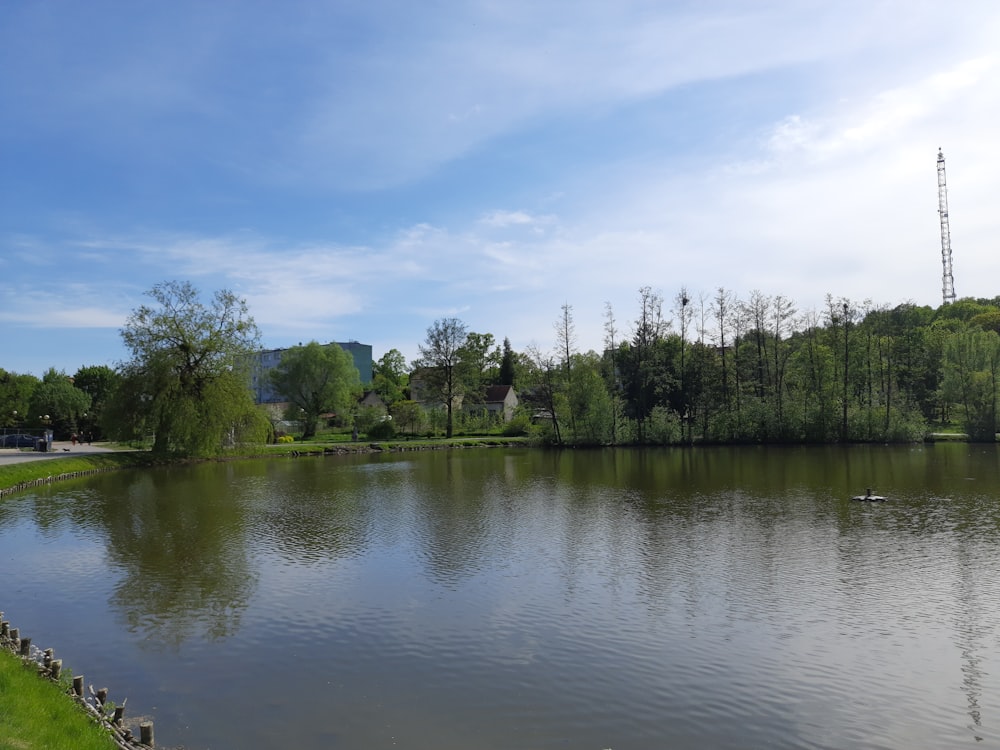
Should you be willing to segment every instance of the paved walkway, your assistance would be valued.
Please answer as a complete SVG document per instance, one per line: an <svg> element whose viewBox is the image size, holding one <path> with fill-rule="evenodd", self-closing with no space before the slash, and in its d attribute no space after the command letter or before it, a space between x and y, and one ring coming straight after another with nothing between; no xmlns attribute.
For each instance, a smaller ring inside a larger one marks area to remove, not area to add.
<svg viewBox="0 0 1000 750"><path fill-rule="evenodd" d="M51 459L75 454L94 453L109 453L115 450L101 443L73 445L70 441L53 441L51 452L37 452L26 449L0 449L0 465L30 461Z"/></svg>

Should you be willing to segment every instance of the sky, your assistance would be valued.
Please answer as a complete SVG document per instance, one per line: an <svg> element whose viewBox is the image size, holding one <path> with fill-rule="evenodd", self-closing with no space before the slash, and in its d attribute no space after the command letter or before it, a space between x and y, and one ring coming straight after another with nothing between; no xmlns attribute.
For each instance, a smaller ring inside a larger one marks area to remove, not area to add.
<svg viewBox="0 0 1000 750"><path fill-rule="evenodd" d="M577 348L602 350L608 308L621 338L630 334L643 286L662 296L667 315L682 286L700 310L721 287L746 300L753 291L790 298L799 312L822 311L826 295L891 307L906 302L936 307L942 303L942 261L937 179L937 150L945 153L955 290L959 298L1000 295L1000 137L1000 5L993 0L654 0L296 1L228 0L147 3L5 0L0 12L0 369L34 375L126 361L119 330L156 283L188 280L206 296L225 288L246 300L267 348L351 339L372 345L375 358L394 348L412 361L434 320L453 317L520 350L553 350L563 305L570 305Z"/></svg>

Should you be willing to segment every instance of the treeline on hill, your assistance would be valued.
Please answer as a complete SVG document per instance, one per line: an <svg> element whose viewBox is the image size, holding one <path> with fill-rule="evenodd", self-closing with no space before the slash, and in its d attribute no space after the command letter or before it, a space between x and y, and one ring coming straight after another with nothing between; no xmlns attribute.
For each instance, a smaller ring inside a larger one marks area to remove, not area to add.
<svg viewBox="0 0 1000 750"><path fill-rule="evenodd" d="M381 405L363 406L355 372L330 377L342 368L327 367L312 345L292 348L275 377L285 377L283 388L303 394L296 411L311 418L336 407L341 428L384 437L393 432L435 434L484 428L484 411L476 409L489 385L512 385L521 401L511 421L493 428L562 445L804 442L913 441L936 429L961 429L974 441L996 440L1000 391L1000 299L964 299L936 308L905 303L891 308L828 296L823 310L801 312L788 298L754 292L742 300L726 289L695 300L682 288L665 311L662 295L644 286L634 318L621 324L606 305L603 351L578 351L572 306L564 304L555 322L552 348L515 352L506 338L499 347L492 334L471 332L455 317L434 322L420 346L420 358L409 365L395 348L373 363L374 383ZM243 301L222 290L207 307L190 284L168 282L149 292L159 307L140 307L121 332L133 358L114 369L104 366L81 367L73 376L51 369L40 378L0 370L0 428L50 427L61 440L76 435L118 439L155 436L154 450L209 454L235 442L262 441L275 434L253 406L244 363L251 359L260 337Z"/></svg>

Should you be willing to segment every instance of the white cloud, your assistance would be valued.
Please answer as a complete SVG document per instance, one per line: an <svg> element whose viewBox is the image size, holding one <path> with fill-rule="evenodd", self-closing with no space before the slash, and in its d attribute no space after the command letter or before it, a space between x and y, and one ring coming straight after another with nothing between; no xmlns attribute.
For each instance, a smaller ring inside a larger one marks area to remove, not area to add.
<svg viewBox="0 0 1000 750"><path fill-rule="evenodd" d="M843 3L730 3L707 7L635 3L580 3L571 8L533 3L469 6L446 17L433 18L428 33L399 40L394 55L342 59L334 48L327 62L330 80L290 145L298 149L336 185L345 178L371 186L410 181L443 163L480 148L497 136L534 126L549 117L612 108L700 82L732 79L862 54L874 45L896 53L905 45L934 44L933 26L915 23L909 34L873 38L856 30L886 24L886 5L859 1ZM939 17L939 9L911 2L905 11L909 19ZM353 75L345 81L345 64Z"/></svg>
<svg viewBox="0 0 1000 750"><path fill-rule="evenodd" d="M44 13L4 34L23 40L0 51L0 63L18 55L37 64L33 86L0 80L15 116L0 129L3 145L41 143L25 160L42 165L47 146L67 150L47 166L62 189L48 193L52 214L23 219L7 213L0 261L5 297L27 303L30 312L0 311L27 326L117 325L154 282L189 278L206 291L227 286L246 298L265 332L292 340L340 335L414 345L434 316L466 315L471 328L544 344L562 302L574 305L582 347L599 346L604 302L611 301L620 320L630 319L639 286L659 287L668 299L682 283L696 295L719 287L792 296L802 309L816 305L827 292L892 304L909 298L935 305L940 289L935 156L940 146L948 158L957 293L993 297L1000 267L996 250L1000 101L995 40L1000 34L1000 14L992 3L971 1L942 11L932 0L675 3L635 2L528 3L515 2L426 7L293 4L286 9L216 10L198 32L193 54L177 42L198 10L183 4L166 19L96 14L71 17L74 24L105 24L107 49L76 68L78 29L52 34ZM177 173L209 195L202 203L177 190ZM328 220L327 207L348 217L342 225ZM343 224L353 232L350 243L337 238ZM211 183L213 169L227 173L228 181ZM38 135L54 129L63 137L50 142ZM74 227L52 216L80 217Z"/></svg>
<svg viewBox="0 0 1000 750"><path fill-rule="evenodd" d="M482 217L480 221L484 225L492 227L501 228L516 225L529 225L535 223L537 220L527 213L522 211L513 211L495 210Z"/></svg>

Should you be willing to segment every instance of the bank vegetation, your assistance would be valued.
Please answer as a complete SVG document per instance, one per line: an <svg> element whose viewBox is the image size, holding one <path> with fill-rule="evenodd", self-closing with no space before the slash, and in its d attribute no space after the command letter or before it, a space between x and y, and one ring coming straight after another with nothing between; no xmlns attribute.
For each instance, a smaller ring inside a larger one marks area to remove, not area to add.
<svg viewBox="0 0 1000 750"><path fill-rule="evenodd" d="M516 437L558 446L875 442L910 442L938 433L961 434L973 441L995 442L1000 421L1000 299L963 299L934 308L906 302L892 307L828 296L821 310L798 310L790 297L753 292L743 299L726 289L695 296L682 287L670 301L649 286L638 290L636 310L624 321L606 305L601 350L579 348L572 305L564 304L552 324L549 343L515 351L506 337L500 346L492 333L473 332L456 317L435 321L418 347L420 358L408 364L396 348L372 363L373 381L362 386L343 352L313 342L286 350L271 383L288 399L289 412L278 416L256 404L249 384L261 336L243 300L223 290L206 303L189 283L167 282L151 289L152 304L133 311L121 333L131 357L117 367L83 367L72 377L50 369L41 380L0 370L0 431L52 429L58 439L112 439L150 448L156 456L217 456L283 440L381 441L463 436ZM482 396L490 386L509 386L517 392L518 407L501 417L490 411Z"/></svg>

